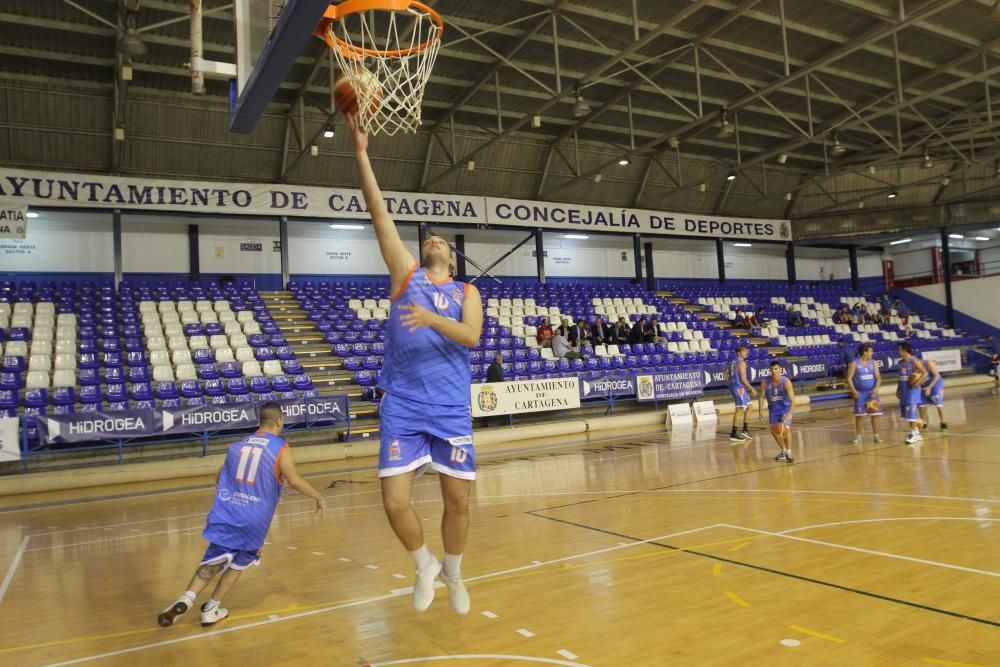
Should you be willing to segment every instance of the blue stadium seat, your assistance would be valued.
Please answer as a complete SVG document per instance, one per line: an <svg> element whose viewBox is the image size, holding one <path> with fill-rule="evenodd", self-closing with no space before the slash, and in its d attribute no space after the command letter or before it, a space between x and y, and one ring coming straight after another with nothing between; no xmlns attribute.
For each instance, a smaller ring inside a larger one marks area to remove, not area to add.
<svg viewBox="0 0 1000 667"><path fill-rule="evenodd" d="M381 359L373 355L370 355L363 358L363 368L367 370L377 370L381 368Z"/></svg>
<svg viewBox="0 0 1000 667"><path fill-rule="evenodd" d="M4 356L2 363L2 371L10 373L21 373L27 369L27 360L25 357L17 356Z"/></svg>
<svg viewBox="0 0 1000 667"><path fill-rule="evenodd" d="M227 390L231 397L243 397L245 396L249 398L249 391L243 378L241 377L237 377L233 378L229 378L227 382Z"/></svg>
<svg viewBox="0 0 1000 667"><path fill-rule="evenodd" d="M265 361L274 360L276 357L273 349L269 347L265 346L263 347L255 348L254 350L256 359L259 361Z"/></svg>
<svg viewBox="0 0 1000 667"><path fill-rule="evenodd" d="M126 353L141 352L145 350L145 343L142 337L125 337L125 348Z"/></svg>
<svg viewBox="0 0 1000 667"><path fill-rule="evenodd" d="M355 382L364 387L375 386L375 380L374 373L368 370L360 370L355 373Z"/></svg>
<svg viewBox="0 0 1000 667"><path fill-rule="evenodd" d="M108 384L116 384L123 383L125 379L124 372L121 367L109 367L105 369L104 382Z"/></svg>
<svg viewBox="0 0 1000 667"><path fill-rule="evenodd" d="M148 366L137 366L129 367L127 373L128 381L134 383L142 383L150 381L150 375L148 370Z"/></svg>
<svg viewBox="0 0 1000 667"><path fill-rule="evenodd" d="M214 363L206 363L197 365L197 374L200 380L214 380L219 378L219 372Z"/></svg>
<svg viewBox="0 0 1000 667"><path fill-rule="evenodd" d="M95 385L90 385L81 387L79 399L82 406L82 412L92 412L99 411L101 407L102 399L100 387Z"/></svg>
<svg viewBox="0 0 1000 667"><path fill-rule="evenodd" d="M153 389L149 382L136 382L131 385L131 397L135 402L135 409L155 409L155 405Z"/></svg>
<svg viewBox="0 0 1000 667"><path fill-rule="evenodd" d="M123 361L120 352L105 352L101 354L102 361L102 365L106 368L112 367L120 369L123 367Z"/></svg>
<svg viewBox="0 0 1000 667"><path fill-rule="evenodd" d="M293 385L295 389L300 391L313 388L312 382L309 376L305 374L298 374L293 377Z"/></svg>
<svg viewBox="0 0 1000 667"><path fill-rule="evenodd" d="M226 404L228 401L226 388L221 379L213 379L205 382L204 392L208 399L213 404Z"/></svg>
<svg viewBox="0 0 1000 667"><path fill-rule="evenodd" d="M0 417L8 418L17 416L17 411L19 404L19 400L18 391L11 389L0 389Z"/></svg>
<svg viewBox="0 0 1000 667"><path fill-rule="evenodd" d="M53 391L51 399L54 414L60 415L67 414L72 414L75 410L76 396L74 387L56 387Z"/></svg>
<svg viewBox="0 0 1000 667"><path fill-rule="evenodd" d="M251 377L249 390L255 394L265 393L270 391L270 387L267 378L264 376Z"/></svg>
<svg viewBox="0 0 1000 667"><path fill-rule="evenodd" d="M271 377L271 386L274 392L286 392L292 390L292 383L286 376L282 375Z"/></svg>
<svg viewBox="0 0 1000 667"><path fill-rule="evenodd" d="M298 374L302 372L302 367L301 363L296 359L285 361L282 365L283 369L285 373L290 375L294 375Z"/></svg>
<svg viewBox="0 0 1000 667"><path fill-rule="evenodd" d="M237 378L242 377L242 372L240 366L237 362L224 362L219 365L219 372L223 378Z"/></svg>
<svg viewBox="0 0 1000 667"><path fill-rule="evenodd" d="M156 388L156 396L163 408L168 408L179 407L181 403L180 396L176 383L171 381L162 381L157 383Z"/></svg>
<svg viewBox="0 0 1000 667"><path fill-rule="evenodd" d="M275 348L275 355L278 360L285 361L295 359L295 355L290 346L286 345L280 345Z"/></svg>

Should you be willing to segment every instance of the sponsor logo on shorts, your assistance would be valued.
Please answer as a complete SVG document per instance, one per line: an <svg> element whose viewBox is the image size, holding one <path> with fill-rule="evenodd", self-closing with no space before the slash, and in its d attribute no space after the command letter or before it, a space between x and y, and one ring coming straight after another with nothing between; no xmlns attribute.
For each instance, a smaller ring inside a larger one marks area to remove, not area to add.
<svg viewBox="0 0 1000 667"><path fill-rule="evenodd" d="M448 441L452 446L456 446L469 445L473 444L473 435L466 435L453 438L449 438Z"/></svg>
<svg viewBox="0 0 1000 667"><path fill-rule="evenodd" d="M398 440L393 440L390 444L388 450L388 455L389 461L398 461L402 460L401 450Z"/></svg>

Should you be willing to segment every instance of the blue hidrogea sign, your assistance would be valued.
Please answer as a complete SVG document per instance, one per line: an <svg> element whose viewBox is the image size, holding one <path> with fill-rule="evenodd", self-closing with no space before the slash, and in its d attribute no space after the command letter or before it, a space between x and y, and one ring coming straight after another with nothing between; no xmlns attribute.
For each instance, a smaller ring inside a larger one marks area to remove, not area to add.
<svg viewBox="0 0 1000 667"><path fill-rule="evenodd" d="M39 439L46 443L67 443L230 430L251 430L259 424L259 403L243 403L124 411L104 413L82 413L42 416L38 417ZM328 423L349 420L349 397L341 395L280 402L287 425Z"/></svg>
<svg viewBox="0 0 1000 667"><path fill-rule="evenodd" d="M883 357L875 357L876 364L882 372L895 370L898 366L900 359L892 356L885 356Z"/></svg>
<svg viewBox="0 0 1000 667"><path fill-rule="evenodd" d="M623 376L605 375L595 379L580 379L580 395L582 399L598 397L621 396L631 396L636 394L634 376Z"/></svg>
<svg viewBox="0 0 1000 667"><path fill-rule="evenodd" d="M38 416L37 422L40 441L47 443L73 443L98 440L141 437L152 435L156 419L153 410L129 410L104 413L100 412L77 413L64 415Z"/></svg>

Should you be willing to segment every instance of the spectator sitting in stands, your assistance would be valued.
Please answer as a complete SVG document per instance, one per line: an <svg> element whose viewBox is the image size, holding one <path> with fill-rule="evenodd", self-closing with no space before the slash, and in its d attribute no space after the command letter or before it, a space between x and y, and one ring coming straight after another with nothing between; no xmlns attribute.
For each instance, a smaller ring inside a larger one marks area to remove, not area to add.
<svg viewBox="0 0 1000 667"><path fill-rule="evenodd" d="M890 313L892 305L888 293L882 295L880 302L881 312L884 316L888 317Z"/></svg>
<svg viewBox="0 0 1000 667"><path fill-rule="evenodd" d="M631 344L636 344L645 342L646 335L649 330L649 325L645 317L641 317L631 328L628 342Z"/></svg>
<svg viewBox="0 0 1000 667"><path fill-rule="evenodd" d="M748 328L751 328L761 326L761 322L763 321L763 308L759 306L755 312L750 312L745 318L745 322Z"/></svg>
<svg viewBox="0 0 1000 667"><path fill-rule="evenodd" d="M556 332L553 338L552 345L553 354L558 358L577 359L581 357L580 353L574 349L575 345L566 336L561 333L561 326L560 330Z"/></svg>
<svg viewBox="0 0 1000 667"><path fill-rule="evenodd" d="M801 314L797 311L793 310L792 306L788 306L786 317L786 325L792 327L801 327L805 326L805 322Z"/></svg>
<svg viewBox="0 0 1000 667"><path fill-rule="evenodd" d="M597 316L596 320L591 329L591 339L594 345L614 344L614 333L612 328L605 322L601 316Z"/></svg>
<svg viewBox="0 0 1000 667"><path fill-rule="evenodd" d="M627 344L630 338L630 328L624 317L620 317L613 328L613 342L618 345Z"/></svg>
<svg viewBox="0 0 1000 667"><path fill-rule="evenodd" d="M500 353L496 353L494 357L493 363L490 364L487 370L487 382L492 383L504 382L504 370L502 357Z"/></svg>
<svg viewBox="0 0 1000 667"><path fill-rule="evenodd" d="M556 329L555 334L561 334L569 340L571 335L571 330L574 328L569 324L569 320L567 318L563 318L559 327Z"/></svg>
<svg viewBox="0 0 1000 667"><path fill-rule="evenodd" d="M662 335L660 328L660 325L656 317L652 317L649 323L649 329L644 338L644 342L651 343L663 343L667 341Z"/></svg>
<svg viewBox="0 0 1000 667"><path fill-rule="evenodd" d="M537 327L536 336L537 342L543 347L552 347L552 340L554 333L552 326L551 326L549 318L545 318L541 326Z"/></svg>
<svg viewBox="0 0 1000 667"><path fill-rule="evenodd" d="M591 337L591 332L589 327L584 319L580 318L575 326L570 329L569 338L570 342L574 343L576 347L581 347L584 343L589 341Z"/></svg>

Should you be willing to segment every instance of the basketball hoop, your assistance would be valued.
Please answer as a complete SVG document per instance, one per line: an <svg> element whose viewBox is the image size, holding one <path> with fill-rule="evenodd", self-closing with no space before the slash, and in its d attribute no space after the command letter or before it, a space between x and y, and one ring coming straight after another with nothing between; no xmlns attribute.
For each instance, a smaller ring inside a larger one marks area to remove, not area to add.
<svg viewBox="0 0 1000 667"><path fill-rule="evenodd" d="M324 39L336 58L340 70L349 81L357 99L359 109L372 111L358 114L361 127L374 133L393 135L400 131L415 132L421 124L421 105L424 89L440 47L443 24L440 15L428 6L413 0L347 0L328 8L314 34ZM360 69L369 72L377 82L378 86L364 85L371 77L357 76Z"/></svg>

